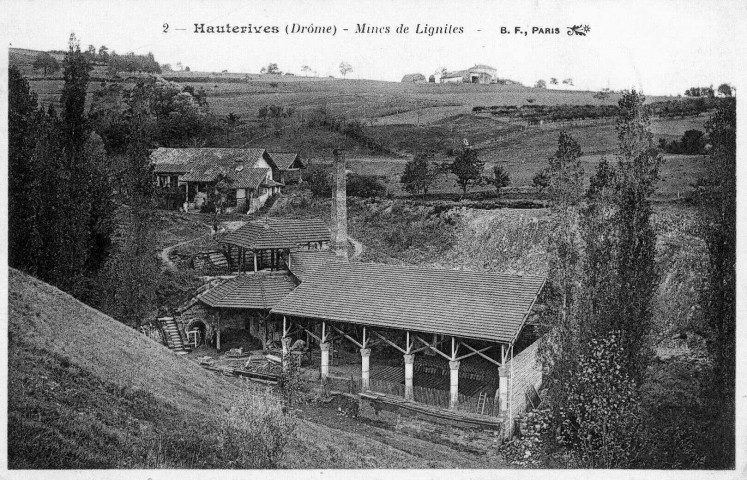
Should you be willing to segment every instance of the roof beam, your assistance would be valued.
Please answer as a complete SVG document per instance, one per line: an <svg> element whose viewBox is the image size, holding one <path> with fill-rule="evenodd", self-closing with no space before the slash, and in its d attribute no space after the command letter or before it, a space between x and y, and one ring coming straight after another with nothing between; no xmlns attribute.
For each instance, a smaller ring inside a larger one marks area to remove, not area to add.
<svg viewBox="0 0 747 480"><path fill-rule="evenodd" d="M394 347L398 350L404 354L408 354L408 352L386 338L377 332L372 330L371 333L372 333L388 344Z"/></svg>
<svg viewBox="0 0 747 480"><path fill-rule="evenodd" d="M415 338L427 346L427 348L428 348L442 356L451 362L452 358L450 356L442 352L436 348L428 342L419 337L419 336L415 335Z"/></svg>
<svg viewBox="0 0 747 480"><path fill-rule="evenodd" d="M463 342L459 342L467 348L471 350L473 352L465 354L455 359L458 361L460 361L466 358L468 358L475 355L481 355L486 358L490 358L483 355L481 354L484 352L494 347L493 346L493 345L483 348L479 350L474 349L467 344Z"/></svg>
<svg viewBox="0 0 747 480"><path fill-rule="evenodd" d="M363 345L337 327L333 325L330 325L330 327L349 340L353 343L360 348L364 348Z"/></svg>
<svg viewBox="0 0 747 480"><path fill-rule="evenodd" d="M469 355L473 355L475 354L480 356L494 364L500 367L504 366L499 362L491 358L483 353L481 353L488 349L486 348L486 349L477 350L465 343L463 343L463 345L474 353ZM493 347L488 347L488 348L492 348Z"/></svg>

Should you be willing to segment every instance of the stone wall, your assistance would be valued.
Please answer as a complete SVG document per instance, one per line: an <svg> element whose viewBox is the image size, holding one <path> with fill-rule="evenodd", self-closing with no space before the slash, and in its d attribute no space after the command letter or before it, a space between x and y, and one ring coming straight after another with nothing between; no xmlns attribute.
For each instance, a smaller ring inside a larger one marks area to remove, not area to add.
<svg viewBox="0 0 747 480"><path fill-rule="evenodd" d="M542 368L541 364L537 362L538 356L538 348L540 340L537 340L519 353L507 364L507 368L509 375L513 374L513 383L511 403L511 412L513 416L523 413L527 407L526 392L529 386L534 386L538 391L542 383Z"/></svg>

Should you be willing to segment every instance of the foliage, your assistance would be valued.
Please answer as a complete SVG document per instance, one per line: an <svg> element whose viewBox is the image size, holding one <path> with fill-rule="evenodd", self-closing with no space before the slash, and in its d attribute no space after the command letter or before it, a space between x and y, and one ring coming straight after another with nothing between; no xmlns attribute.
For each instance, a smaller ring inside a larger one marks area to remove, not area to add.
<svg viewBox="0 0 747 480"><path fill-rule="evenodd" d="M304 174L304 181L302 185L310 190L315 198L331 198L333 190L332 174L330 168L322 165L309 165Z"/></svg>
<svg viewBox="0 0 747 480"><path fill-rule="evenodd" d="M501 189L507 186L511 183L510 177L507 171L505 171L504 167L496 164L493 168L493 176L485 179L486 183L493 185L496 189L496 194L500 197Z"/></svg>
<svg viewBox="0 0 747 480"><path fill-rule="evenodd" d="M534 88L538 88L543 89L547 87L546 81L542 79L540 79L535 83Z"/></svg>
<svg viewBox="0 0 747 480"><path fill-rule="evenodd" d="M580 280L582 276L583 249L579 216L583 190L583 170L580 163L582 152L578 143L567 133L561 132L558 139L558 148L554 156L549 159L548 175L549 179L548 193L551 199L551 224L548 230L548 243L549 265L546 300L549 309L546 313L548 327L540 345L540 356L549 369L548 395L556 413L567 400L570 377L576 369L577 355L584 340L580 337L579 298L582 294Z"/></svg>
<svg viewBox="0 0 747 480"><path fill-rule="evenodd" d="M450 172L456 176L456 183L462 188L462 198L466 197L467 189L471 186L476 186L482 183L482 175L484 167L484 162L480 160L475 150L469 147L465 147L462 151L458 153L454 160L449 166Z"/></svg>
<svg viewBox="0 0 747 480"><path fill-rule="evenodd" d="M163 73L161 67L155 59L153 53L150 52L145 55L137 55L132 52L123 55L119 55L115 52L107 56L108 71L110 75L114 75L120 72L133 72L156 73L158 74Z"/></svg>
<svg viewBox="0 0 747 480"><path fill-rule="evenodd" d="M126 89L115 83L107 85L94 93L90 110L90 118L93 128L103 137L108 153L123 153L127 148L127 140L134 129L139 128L134 122L135 117L147 123L148 128L143 132L148 135L148 140L158 145L172 147L201 146L216 141L224 130L219 119L210 113L204 90L200 89L196 91L190 86L184 86L161 79L149 78L138 80L131 89Z"/></svg>
<svg viewBox="0 0 747 480"><path fill-rule="evenodd" d="M731 97L733 93L732 91L733 89L730 84L724 83L718 86L717 92L721 95L727 97Z"/></svg>
<svg viewBox="0 0 747 480"><path fill-rule="evenodd" d="M227 466L231 468L278 468L293 437L296 423L292 416L284 413L275 396L269 393L258 393L247 390L237 400L223 417L220 425L223 432L221 437L225 454L230 460Z"/></svg>
<svg viewBox="0 0 747 480"><path fill-rule="evenodd" d="M582 355L570 386L567 402L559 412L560 428L556 439L561 445L570 446L579 454L580 465L589 468L626 468L635 465L638 453L636 441L641 427L640 402L636 392L635 382L625 372L625 354L619 332L612 332L608 335L590 341L589 351Z"/></svg>
<svg viewBox="0 0 747 480"><path fill-rule="evenodd" d="M522 467L540 467L545 466L544 460L546 440L551 430L551 411L548 407L540 410L533 410L518 417L517 422L520 426L520 431L518 436L503 444L499 447L499 451L504 455L509 464Z"/></svg>
<svg viewBox="0 0 747 480"><path fill-rule="evenodd" d="M711 87L693 87L685 91L685 96L690 97L708 97L713 98L715 95L712 85Z"/></svg>
<svg viewBox="0 0 747 480"><path fill-rule="evenodd" d="M128 163L125 175L125 182L129 197L128 220L123 228L120 242L112 256L110 257L96 282L96 295L88 302L114 318L136 328L152 319L157 309L157 300L156 293L160 276L160 265L155 260L157 227L154 220L155 190L147 140L147 135L140 133L144 127L144 122L139 130L134 132L128 143L127 159Z"/></svg>
<svg viewBox="0 0 747 480"><path fill-rule="evenodd" d="M31 90L27 81L15 66L11 66L8 71L9 90L8 103L8 253L9 266L29 270L32 244L32 226L29 222L33 215L32 201L36 193L33 187L35 181L36 167L32 163L35 147L35 133L42 113L38 112L37 96Z"/></svg>
<svg viewBox="0 0 747 480"><path fill-rule="evenodd" d="M539 171L533 176L532 181L533 186L540 192L543 192L550 184L550 177L549 168L546 167Z"/></svg>
<svg viewBox="0 0 747 480"><path fill-rule="evenodd" d="M62 111L59 117L54 108L32 115L31 111L35 106L34 97L30 95L26 85L16 74L9 78L13 96L17 94L18 98L10 102L9 137L11 175L19 175L12 181L10 194L16 196L9 201L15 217L12 222L21 229L20 233L11 235L10 258L15 265L74 295L83 295L87 288L87 276L100 268L108 256L111 241L113 208L110 185L104 170L107 161L100 139L90 133L85 112L86 91L90 68L81 52L75 37L71 35L69 49L65 56L63 78Z"/></svg>
<svg viewBox="0 0 747 480"><path fill-rule="evenodd" d="M347 180L346 189L349 196L364 198L383 197L386 193L386 187L381 182L376 175L365 175L353 173L347 174Z"/></svg>
<svg viewBox="0 0 747 480"><path fill-rule="evenodd" d="M344 61L340 63L339 68L340 73L345 77L346 77L347 73L351 72L353 70L352 66L348 63Z"/></svg>
<svg viewBox="0 0 747 480"><path fill-rule="evenodd" d="M40 52L37 56L32 65L33 69L43 70L43 74L45 77L48 73L53 73L60 70L60 66L56 59L49 54L45 52Z"/></svg>
<svg viewBox="0 0 747 480"><path fill-rule="evenodd" d="M400 183L402 183L406 191L412 194L421 194L424 199L431 186L442 172L441 167L432 162L432 156L424 154L419 154L406 163L404 171L400 178Z"/></svg>
<svg viewBox="0 0 747 480"><path fill-rule="evenodd" d="M289 352L283 356L283 368L277 386L284 403L284 410L287 414L289 408L293 407L294 401L301 391L302 383L300 367L296 361L296 356Z"/></svg>
<svg viewBox="0 0 747 480"><path fill-rule="evenodd" d="M619 143L619 161L615 201L617 209L614 221L616 225L618 242L617 263L619 282L616 287L617 309L606 313L614 318L613 328L621 330L621 340L627 356L626 370L636 381L640 381L645 370L647 353L645 347L652 322L652 306L659 280L655 259L656 234L651 223L652 209L650 199L659 178L659 169L661 158L654 146L649 128L650 124L650 111L644 105L645 97L634 90L623 95L619 103L621 114L616 126Z"/></svg>
<svg viewBox="0 0 747 480"><path fill-rule="evenodd" d="M679 141L675 140L668 142L664 139L660 139L659 145L665 152L673 154L685 154L689 155L706 154L706 140L704 132L700 130L692 129L691 130L687 130Z"/></svg>

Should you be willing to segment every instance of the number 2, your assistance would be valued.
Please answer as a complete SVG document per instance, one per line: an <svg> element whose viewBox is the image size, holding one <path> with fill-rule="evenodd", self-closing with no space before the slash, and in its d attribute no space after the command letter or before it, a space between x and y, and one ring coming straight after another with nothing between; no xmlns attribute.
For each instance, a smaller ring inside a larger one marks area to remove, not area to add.
<svg viewBox="0 0 747 480"><path fill-rule="evenodd" d="M169 28L169 24L168 23L164 23L163 26L163 33L167 33Z"/></svg>

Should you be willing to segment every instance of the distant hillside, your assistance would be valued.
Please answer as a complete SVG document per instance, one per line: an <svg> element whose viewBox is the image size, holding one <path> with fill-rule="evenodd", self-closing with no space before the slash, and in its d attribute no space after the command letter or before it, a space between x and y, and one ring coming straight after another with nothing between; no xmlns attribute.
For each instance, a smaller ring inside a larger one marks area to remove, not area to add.
<svg viewBox="0 0 747 480"><path fill-rule="evenodd" d="M55 288L16 270L9 269L8 462L10 468L243 468L271 466L257 462L254 452L268 434L253 418L258 410L272 410L273 405L261 404L229 414L227 410L252 393L206 370ZM438 466L368 438L299 420L295 436L280 466L287 468L385 468Z"/></svg>

